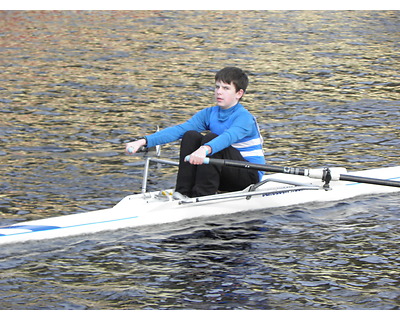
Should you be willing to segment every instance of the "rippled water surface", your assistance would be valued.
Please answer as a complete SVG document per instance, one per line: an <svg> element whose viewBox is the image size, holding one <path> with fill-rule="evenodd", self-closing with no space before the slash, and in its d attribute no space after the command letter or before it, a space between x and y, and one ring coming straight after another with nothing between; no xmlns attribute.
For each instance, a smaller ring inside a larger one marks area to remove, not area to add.
<svg viewBox="0 0 400 320"><path fill-rule="evenodd" d="M213 103L213 78L216 71L227 65L239 66L249 73L250 87L242 103L257 116L265 142L266 157L270 164L313 167L329 165L343 166L351 170L399 165L400 72L400 14L396 11L82 11L1 11L0 140L0 225L53 216L111 207L127 194L140 191L141 177L140 157L127 157L123 151L125 141L183 121L195 112ZM400 305L400 207L399 194L369 196L336 203L312 204L185 221L174 224L107 232L93 235L5 246L0 248L0 309L398 309ZM163 167L152 171L148 188L154 190L173 186L176 168ZM163 158L177 159L179 143L163 146Z"/></svg>

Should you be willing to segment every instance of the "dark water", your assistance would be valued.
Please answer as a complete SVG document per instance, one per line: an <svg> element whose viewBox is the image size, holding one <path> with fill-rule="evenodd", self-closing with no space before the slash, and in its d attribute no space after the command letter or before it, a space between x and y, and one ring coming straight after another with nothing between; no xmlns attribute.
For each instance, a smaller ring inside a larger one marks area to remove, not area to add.
<svg viewBox="0 0 400 320"><path fill-rule="evenodd" d="M1 225L45 217L110 207L126 195L140 190L141 168L134 165L141 157L128 157L123 152L124 141L185 120L196 111L213 103L213 73L227 65L236 65L249 72L250 86L243 102L257 117L265 140L266 156L270 164L315 167L325 165L340 165L352 170L399 165L400 72L400 14L396 11L219 11L161 11L72 11L20 12L1 11L0 141L0 211ZM175 224L108 232L87 236L4 246L0 251L0 309L398 309L400 305L400 203L398 194L359 198L337 203L313 204L185 221ZM175 169L166 167L152 171L149 188L153 190L173 186ZM163 157L176 159L179 145L175 143L163 147Z"/></svg>

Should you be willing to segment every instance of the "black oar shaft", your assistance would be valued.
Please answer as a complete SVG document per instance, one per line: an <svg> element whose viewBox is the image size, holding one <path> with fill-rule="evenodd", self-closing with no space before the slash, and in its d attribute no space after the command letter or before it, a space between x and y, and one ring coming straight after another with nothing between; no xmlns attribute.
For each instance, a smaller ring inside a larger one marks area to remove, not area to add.
<svg viewBox="0 0 400 320"><path fill-rule="evenodd" d="M278 173L282 173L298 175L306 175L306 169L300 168L284 167L274 166L263 164L249 163L251 162L233 160L225 159L221 159L209 158L209 164L232 166L241 168L252 169L262 171Z"/></svg>
<svg viewBox="0 0 400 320"><path fill-rule="evenodd" d="M372 178L356 176L347 175L341 174L339 180L354 182L361 183L374 184L379 185L396 187L400 187L400 182L398 181L389 180Z"/></svg>

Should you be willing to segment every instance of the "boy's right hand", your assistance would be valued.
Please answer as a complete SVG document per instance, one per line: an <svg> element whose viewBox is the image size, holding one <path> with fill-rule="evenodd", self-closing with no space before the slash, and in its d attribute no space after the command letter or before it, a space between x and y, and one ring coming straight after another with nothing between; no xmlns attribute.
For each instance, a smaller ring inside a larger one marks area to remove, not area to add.
<svg viewBox="0 0 400 320"><path fill-rule="evenodd" d="M134 154L135 153L142 147L146 145L146 140L144 139L140 139L135 141L127 143L126 146L125 151L126 149L126 153L130 154Z"/></svg>

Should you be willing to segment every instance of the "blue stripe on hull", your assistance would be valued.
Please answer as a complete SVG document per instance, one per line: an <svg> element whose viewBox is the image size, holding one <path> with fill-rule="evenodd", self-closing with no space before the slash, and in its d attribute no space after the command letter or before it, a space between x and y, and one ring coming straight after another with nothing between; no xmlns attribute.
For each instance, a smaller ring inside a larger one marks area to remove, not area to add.
<svg viewBox="0 0 400 320"><path fill-rule="evenodd" d="M65 229L78 227L94 225L96 224L109 223L119 221L134 219L140 217L138 216L133 216L131 217L108 220L103 221L99 221L91 223L87 223L75 225L65 226L61 226L39 225L14 225L2 227L0 227L0 237L5 236L14 236L20 234L35 232L46 231L57 229ZM6 230L9 229L16 230L17 232L11 234L7 234L1 233L1 230ZM20 230L19 234L18 230Z"/></svg>
<svg viewBox="0 0 400 320"><path fill-rule="evenodd" d="M12 226L2 227L0 228L3 229L28 229L32 231L40 231L54 229L61 228L58 226L40 225L10 225Z"/></svg>
<svg viewBox="0 0 400 320"><path fill-rule="evenodd" d="M61 228L59 226L39 225L10 225L12 226L1 227L0 230L9 229L13 229L17 231L19 229L21 229L21 233L26 233L28 229L31 232L43 231ZM0 236L7 236L10 234L6 234L0 233Z"/></svg>

